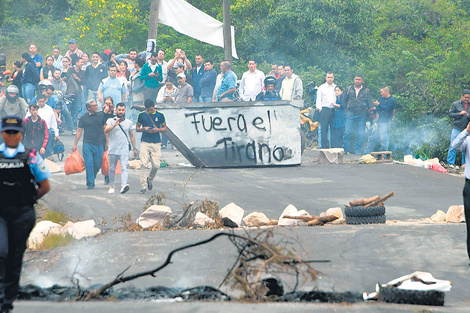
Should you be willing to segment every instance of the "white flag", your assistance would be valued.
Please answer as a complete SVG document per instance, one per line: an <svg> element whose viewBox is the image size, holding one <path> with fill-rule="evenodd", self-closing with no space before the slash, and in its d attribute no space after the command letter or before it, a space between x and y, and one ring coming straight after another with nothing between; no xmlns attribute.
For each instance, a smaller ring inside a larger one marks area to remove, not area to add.
<svg viewBox="0 0 470 313"><path fill-rule="evenodd" d="M207 14L199 10L184 0L160 0L158 16L158 22L171 27L181 33L201 41L224 48L223 29L223 23L213 18ZM234 27L231 25L232 56L238 59L235 46L234 33Z"/></svg>

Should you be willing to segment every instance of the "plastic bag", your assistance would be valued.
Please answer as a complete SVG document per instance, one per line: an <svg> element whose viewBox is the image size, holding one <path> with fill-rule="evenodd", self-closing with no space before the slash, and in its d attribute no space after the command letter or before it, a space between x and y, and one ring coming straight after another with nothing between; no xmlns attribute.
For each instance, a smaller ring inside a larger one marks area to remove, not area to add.
<svg viewBox="0 0 470 313"><path fill-rule="evenodd" d="M447 173L447 170L442 166L438 163L435 163L431 165L431 170L432 170L443 173Z"/></svg>
<svg viewBox="0 0 470 313"><path fill-rule="evenodd" d="M77 149L65 159L64 170L66 175L74 174L83 172L85 169L85 165L84 160Z"/></svg>
<svg viewBox="0 0 470 313"><path fill-rule="evenodd" d="M109 175L109 160L108 151L104 151L103 156L101 170L101 174L106 176ZM121 169L120 162L119 159L116 165L115 173L116 175L121 174Z"/></svg>

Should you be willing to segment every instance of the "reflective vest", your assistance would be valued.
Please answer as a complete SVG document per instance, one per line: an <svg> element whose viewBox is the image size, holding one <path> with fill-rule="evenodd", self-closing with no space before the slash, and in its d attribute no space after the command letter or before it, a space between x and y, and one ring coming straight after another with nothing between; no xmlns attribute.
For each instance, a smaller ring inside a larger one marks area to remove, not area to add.
<svg viewBox="0 0 470 313"><path fill-rule="evenodd" d="M3 153L0 152L0 207L9 206L18 206L33 205L37 199L37 194L36 183L29 167L31 149L26 149L26 151L22 153L18 153L14 158L6 158Z"/></svg>

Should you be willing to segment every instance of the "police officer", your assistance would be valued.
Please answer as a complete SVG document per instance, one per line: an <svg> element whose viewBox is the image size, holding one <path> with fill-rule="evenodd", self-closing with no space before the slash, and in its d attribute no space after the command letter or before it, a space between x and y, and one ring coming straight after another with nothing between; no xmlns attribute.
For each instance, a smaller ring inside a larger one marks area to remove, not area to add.
<svg viewBox="0 0 470 313"><path fill-rule="evenodd" d="M266 91L262 91L257 95L256 100L257 101L275 101L280 100L280 95L276 92L275 88L276 84L276 80L275 76L271 75L267 75L264 81L265 88L266 86Z"/></svg>
<svg viewBox="0 0 470 313"><path fill-rule="evenodd" d="M0 300L1 312L11 312L13 307L12 303L17 297L22 261L28 237L35 224L36 214L34 208L35 201L47 193L50 189L49 181L50 173L44 163L42 157L33 150L25 148L21 142L23 134L22 119L17 116L7 116L2 118L1 133L4 143L0 145Z"/></svg>

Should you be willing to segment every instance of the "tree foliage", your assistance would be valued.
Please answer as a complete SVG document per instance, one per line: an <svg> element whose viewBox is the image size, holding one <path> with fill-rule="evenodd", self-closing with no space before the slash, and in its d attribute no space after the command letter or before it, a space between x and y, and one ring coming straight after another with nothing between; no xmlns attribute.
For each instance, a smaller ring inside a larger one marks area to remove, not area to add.
<svg viewBox="0 0 470 313"><path fill-rule="evenodd" d="M428 155L443 157L448 145L449 122L447 111L451 103L459 98L462 88L470 86L470 79L467 69L470 57L470 33L470 0L231 0L232 23L236 30L236 45L240 60L234 62L234 69L239 76L245 71L247 58L256 58L262 70L267 70L270 63L290 63L306 84L313 80L321 84L327 71L334 71L337 84L345 86L351 84L355 73L362 73L374 97L378 97L380 86L389 85L398 103L391 142L397 144L396 151L416 150L423 146ZM90 51L108 48L122 54L133 48L145 50L151 0L14 0L0 0L0 47L10 55L19 55L33 42L37 44L42 55L50 54L52 46L59 46L64 49L69 38L76 38L82 50ZM182 47L192 60L198 52L217 62L224 59L223 49L209 45L180 34L168 27L159 25L157 46L165 50L168 58L172 57L175 47ZM222 0L186 0L191 4L222 22ZM413 138L421 136L420 131L436 133L436 128L440 131L418 147L403 139L405 133Z"/></svg>

